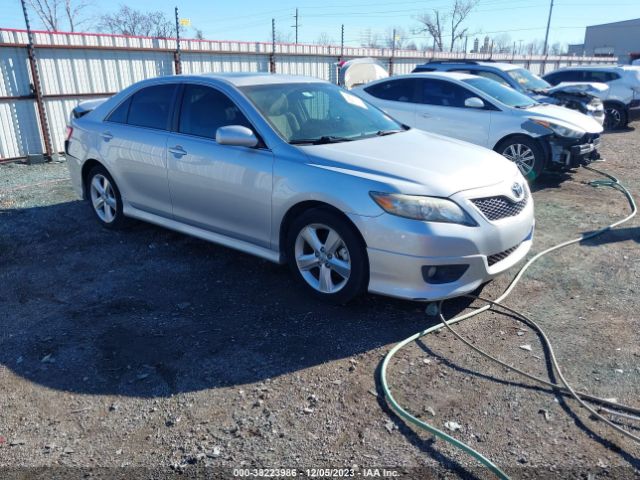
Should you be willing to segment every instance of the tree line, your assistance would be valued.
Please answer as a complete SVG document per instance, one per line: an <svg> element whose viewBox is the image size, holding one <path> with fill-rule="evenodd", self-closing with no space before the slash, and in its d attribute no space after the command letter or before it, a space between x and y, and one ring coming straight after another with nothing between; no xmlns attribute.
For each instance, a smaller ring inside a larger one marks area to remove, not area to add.
<svg viewBox="0 0 640 480"><path fill-rule="evenodd" d="M387 28L383 33L367 29L360 33L359 44L364 47L377 48L390 48L427 51L436 51L520 54L534 55L544 53L544 42L538 39L525 43L521 40L514 41L508 33L504 32L491 36L470 29L467 24L468 18L477 6L480 0L454 0L448 8L434 8L414 17L415 24L409 28L398 25ZM162 11L141 11L123 4L113 13L94 14L95 0L25 0L47 30L52 31L91 29L106 33L167 38L175 36L175 20ZM181 35L189 34L198 39L204 39L203 31L196 27L186 28L180 25ZM340 43L323 31L314 43L321 45L335 45ZM559 55L566 51L567 45L557 42L549 46L549 54ZM293 33L277 30L276 42L291 42Z"/></svg>

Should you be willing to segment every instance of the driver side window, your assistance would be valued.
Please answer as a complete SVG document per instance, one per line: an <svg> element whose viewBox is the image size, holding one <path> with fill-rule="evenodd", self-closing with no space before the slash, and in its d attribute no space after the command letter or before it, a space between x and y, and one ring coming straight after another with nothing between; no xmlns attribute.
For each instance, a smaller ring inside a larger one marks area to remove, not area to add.
<svg viewBox="0 0 640 480"><path fill-rule="evenodd" d="M236 105L223 93L210 87L193 84L186 84L184 90L179 117L178 132L208 138L215 139L217 129L224 126L233 125L241 125L253 130L252 126Z"/></svg>

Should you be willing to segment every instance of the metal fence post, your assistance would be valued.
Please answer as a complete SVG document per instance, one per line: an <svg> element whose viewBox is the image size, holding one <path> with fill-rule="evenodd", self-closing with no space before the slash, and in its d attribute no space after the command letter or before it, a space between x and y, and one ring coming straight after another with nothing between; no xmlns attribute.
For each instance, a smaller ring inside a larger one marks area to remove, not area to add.
<svg viewBox="0 0 640 480"><path fill-rule="evenodd" d="M276 35L275 26L275 19L272 18L272 47L270 57L270 73L276 73L275 52L275 39Z"/></svg>
<svg viewBox="0 0 640 480"><path fill-rule="evenodd" d="M49 126L43 99L42 94L42 86L39 74L38 66L36 61L34 43L27 11L25 0L21 0L22 7L27 30L28 42L27 49L30 68L33 84L31 85L36 101L41 131L45 149L44 158L47 162L52 160L53 152ZM29 160L29 152L27 152L27 158L30 163L38 163Z"/></svg>
<svg viewBox="0 0 640 480"><path fill-rule="evenodd" d="M176 76L182 73L181 65L180 48L180 30L179 25L178 8L176 5L175 10L176 34L176 49L174 53L174 61Z"/></svg>

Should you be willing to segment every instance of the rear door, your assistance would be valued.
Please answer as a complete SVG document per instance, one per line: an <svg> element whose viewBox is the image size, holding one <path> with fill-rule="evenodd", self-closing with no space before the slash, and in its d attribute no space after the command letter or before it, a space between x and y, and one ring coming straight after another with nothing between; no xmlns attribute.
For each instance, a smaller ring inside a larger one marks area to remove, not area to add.
<svg viewBox="0 0 640 480"><path fill-rule="evenodd" d="M182 94L175 131L170 134L168 142L168 171L174 218L182 222L266 247L270 246L273 153L264 146L252 148L217 144L215 140L216 132L219 127L231 125L241 125L256 131L236 104L224 93L210 86L197 84L185 84Z"/></svg>
<svg viewBox="0 0 640 480"><path fill-rule="evenodd" d="M470 142L482 146L488 146L489 135L491 126L492 110L489 105L484 109L465 107L465 99L478 96L474 93L461 85L444 80L428 78L420 78L419 83L419 103L416 107L416 127L431 132Z"/></svg>
<svg viewBox="0 0 640 480"><path fill-rule="evenodd" d="M417 79L392 79L369 86L364 89L366 93L376 98L375 104L397 120L410 126L415 126L415 114L417 87Z"/></svg>
<svg viewBox="0 0 640 480"><path fill-rule="evenodd" d="M110 113L103 123L97 146L101 157L105 159L117 182L124 202L140 210L167 217L171 217L171 204L169 196L167 176L166 143L175 94L178 88L175 83L145 87L130 96Z"/></svg>

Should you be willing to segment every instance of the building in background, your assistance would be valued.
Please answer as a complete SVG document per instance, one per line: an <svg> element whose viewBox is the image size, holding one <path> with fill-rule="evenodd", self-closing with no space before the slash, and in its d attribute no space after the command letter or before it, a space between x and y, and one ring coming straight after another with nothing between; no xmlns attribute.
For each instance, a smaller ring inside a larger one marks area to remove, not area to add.
<svg viewBox="0 0 640 480"><path fill-rule="evenodd" d="M584 44L569 45L569 55L604 56L608 56L612 55L617 56L620 64L627 64L635 59L640 58L640 18L629 20L590 26L586 27Z"/></svg>

